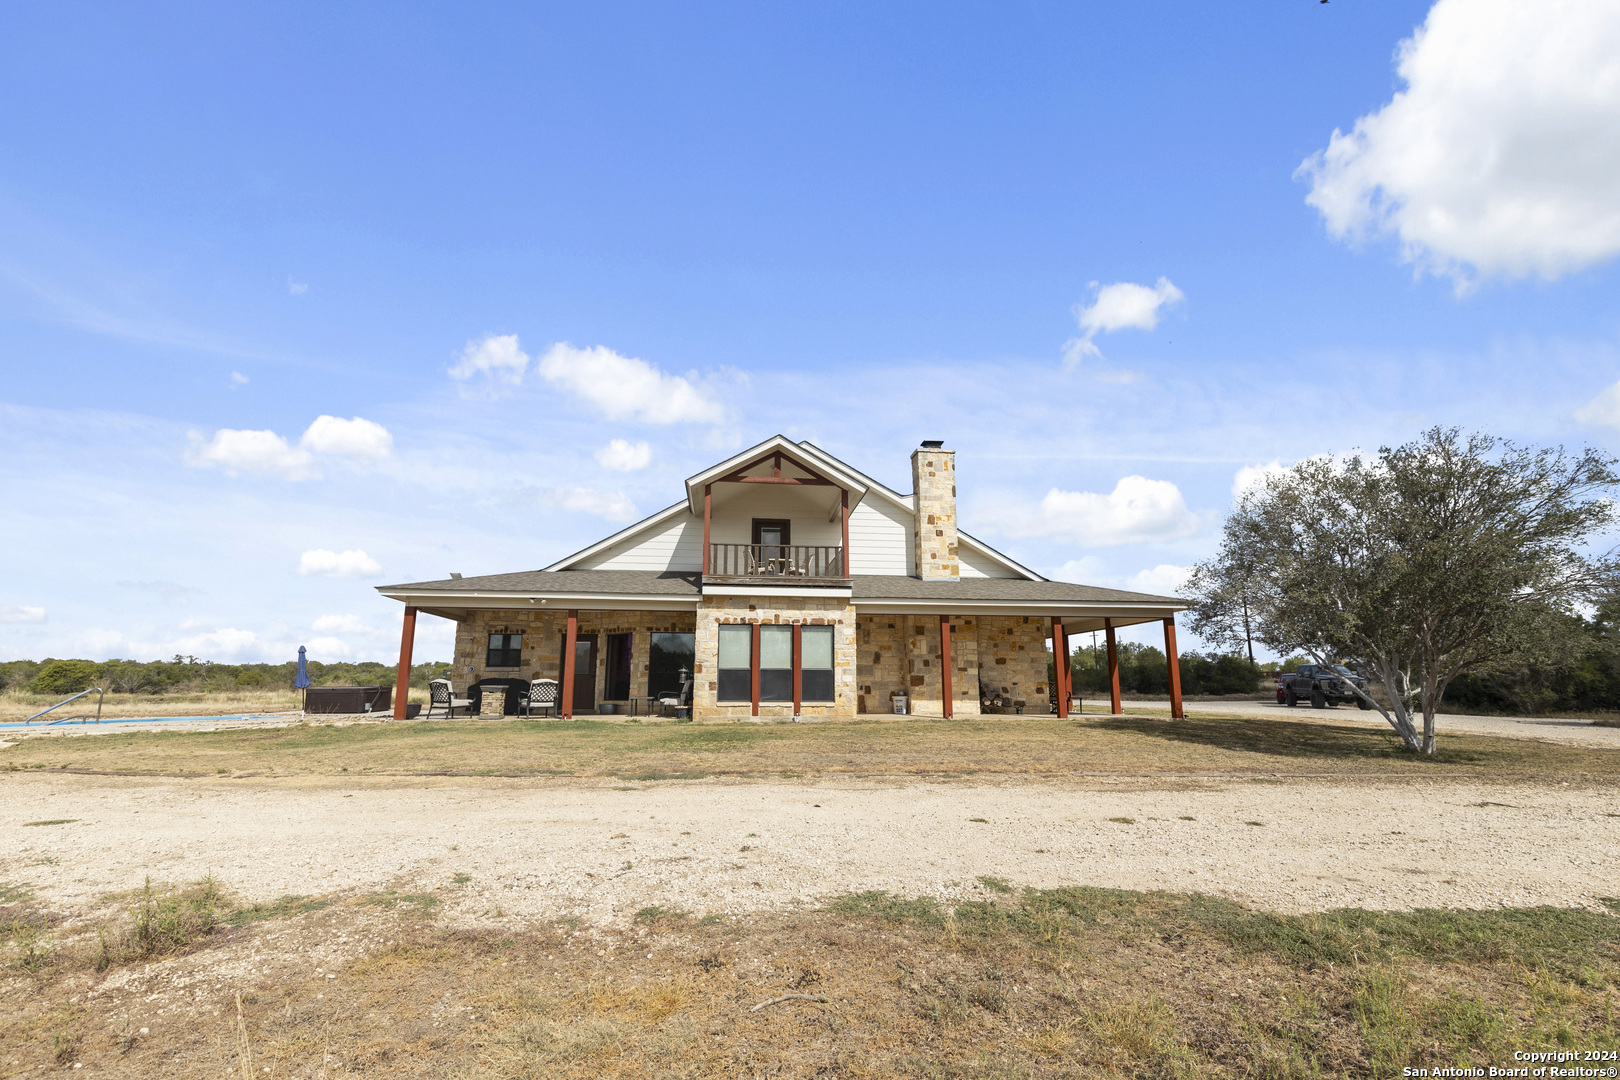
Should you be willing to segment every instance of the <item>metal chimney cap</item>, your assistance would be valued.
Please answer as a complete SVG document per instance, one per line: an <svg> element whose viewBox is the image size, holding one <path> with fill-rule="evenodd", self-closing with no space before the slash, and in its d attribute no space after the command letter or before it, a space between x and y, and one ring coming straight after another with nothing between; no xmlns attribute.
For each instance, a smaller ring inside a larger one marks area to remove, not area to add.
<svg viewBox="0 0 1620 1080"><path fill-rule="evenodd" d="M450 572L450 579L461 579L463 575L459 572Z"/></svg>
<svg viewBox="0 0 1620 1080"><path fill-rule="evenodd" d="M921 444L922 448L929 449L939 449L943 447L943 440L923 440Z"/></svg>

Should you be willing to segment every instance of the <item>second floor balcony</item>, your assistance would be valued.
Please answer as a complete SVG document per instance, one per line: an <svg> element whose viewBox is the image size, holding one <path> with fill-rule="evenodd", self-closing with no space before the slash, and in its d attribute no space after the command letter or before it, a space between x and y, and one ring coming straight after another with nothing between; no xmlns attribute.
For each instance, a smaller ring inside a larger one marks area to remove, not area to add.
<svg viewBox="0 0 1620 1080"><path fill-rule="evenodd" d="M705 581L716 583L739 583L762 582L818 584L844 583L848 579L843 548L838 546L775 544L710 543Z"/></svg>

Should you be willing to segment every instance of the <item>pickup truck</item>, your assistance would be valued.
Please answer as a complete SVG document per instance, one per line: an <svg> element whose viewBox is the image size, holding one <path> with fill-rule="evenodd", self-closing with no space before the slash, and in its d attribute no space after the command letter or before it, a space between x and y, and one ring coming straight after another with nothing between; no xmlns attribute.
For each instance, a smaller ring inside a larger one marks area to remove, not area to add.
<svg viewBox="0 0 1620 1080"><path fill-rule="evenodd" d="M1343 665L1335 665L1331 668L1319 665L1303 665L1294 672L1280 674L1277 679L1276 690L1278 704L1294 707L1302 700L1309 700L1313 708L1355 702L1363 711L1371 708L1368 702L1356 694L1348 684L1353 683L1357 688L1366 689L1366 680Z"/></svg>

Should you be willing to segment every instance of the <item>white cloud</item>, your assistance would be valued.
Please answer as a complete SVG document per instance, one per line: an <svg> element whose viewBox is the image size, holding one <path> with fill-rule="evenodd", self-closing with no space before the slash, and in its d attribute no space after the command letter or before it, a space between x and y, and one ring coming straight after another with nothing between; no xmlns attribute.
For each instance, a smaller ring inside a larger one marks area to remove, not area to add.
<svg viewBox="0 0 1620 1080"><path fill-rule="evenodd" d="M1587 403L1574 412L1574 418L1584 425L1620 427L1620 381L1607 387Z"/></svg>
<svg viewBox="0 0 1620 1080"><path fill-rule="evenodd" d="M546 490L539 494L540 503L567 511L594 514L612 521L632 521L638 516L635 506L622 492L605 492L583 488Z"/></svg>
<svg viewBox="0 0 1620 1080"><path fill-rule="evenodd" d="M246 375L238 371L232 371L230 378L231 389L235 389L250 382L250 378Z"/></svg>
<svg viewBox="0 0 1620 1080"><path fill-rule="evenodd" d="M1089 546L1100 547L1143 542L1164 541L1191 535L1201 524L1186 504L1175 483L1136 476L1121 477L1112 493L1070 492L1052 488L1036 507L1008 516L1008 532L1014 536L1062 536Z"/></svg>
<svg viewBox="0 0 1620 1080"><path fill-rule="evenodd" d="M1126 579L1123 587L1128 590L1166 596L1177 595L1186 582L1190 574L1190 568L1168 564L1160 564L1152 568L1142 570Z"/></svg>
<svg viewBox="0 0 1620 1080"><path fill-rule="evenodd" d="M354 615L326 615L317 618L311 625L311 629L317 632L334 633L370 633L373 629L359 617Z"/></svg>
<svg viewBox="0 0 1620 1080"><path fill-rule="evenodd" d="M1098 287L1095 282L1096 293L1091 304L1076 306L1075 313L1083 334L1065 344L1065 363L1072 366L1084 357L1102 355L1092 340L1099 333L1110 333L1124 329L1151 331L1156 328L1163 309L1184 299L1184 293L1165 277L1160 277L1154 286L1123 282Z"/></svg>
<svg viewBox="0 0 1620 1080"><path fill-rule="evenodd" d="M1377 233L1399 237L1405 258L1424 270L1452 275L1463 288L1470 274L1555 278L1620 254L1620 6L1588 0L1438 0L1421 28L1397 48L1397 71L1406 86L1379 110L1359 118L1348 135L1336 129L1326 149L1309 157L1295 174L1312 182L1307 202L1321 212L1333 237L1354 241Z"/></svg>
<svg viewBox="0 0 1620 1080"><path fill-rule="evenodd" d="M43 607L26 605L16 606L0 605L0 623L42 623L46 621L46 611Z"/></svg>
<svg viewBox="0 0 1620 1080"><path fill-rule="evenodd" d="M480 375L485 376L491 389L496 390L502 387L515 387L521 384L531 358L522 351L517 335L487 335L480 339L468 342L456 364L447 370L452 378L464 383Z"/></svg>
<svg viewBox="0 0 1620 1080"><path fill-rule="evenodd" d="M287 281L289 294L295 296L301 296L309 293L309 285L306 283L295 282L289 274Z"/></svg>
<svg viewBox="0 0 1620 1080"><path fill-rule="evenodd" d="M1269 476L1282 474L1288 470L1277 459L1273 459L1270 463L1239 468L1235 474L1231 490L1234 500L1239 498L1252 487L1262 482Z"/></svg>
<svg viewBox="0 0 1620 1080"><path fill-rule="evenodd" d="M196 467L218 467L233 476L240 472L263 473L293 480L319 478L314 453L345 457L361 462L375 462L392 455L393 437L382 425L357 417L347 420L323 414L311 424L296 447L290 446L286 439L270 430L218 429L210 440L195 432L190 433L191 444L185 455L186 464Z"/></svg>
<svg viewBox="0 0 1620 1080"><path fill-rule="evenodd" d="M540 359L536 368L543 378L585 399L609 419L632 419L655 424L684 422L721 423L725 418L724 408L695 386L689 378L671 375L644 360L622 356L602 345L581 350L566 343L556 343Z"/></svg>
<svg viewBox="0 0 1620 1080"><path fill-rule="evenodd" d="M258 655L260 642L255 632L230 628L221 628L178 640L172 646L175 652L184 655L194 655L204 659L215 660L237 659Z"/></svg>
<svg viewBox="0 0 1620 1080"><path fill-rule="evenodd" d="M191 432L191 444L184 456L187 464L197 467L218 467L233 476L240 472L264 473L292 480L308 479L319 475L313 464L313 457L306 449L290 447L285 439L270 430L219 429L210 440L204 440L200 433Z"/></svg>
<svg viewBox="0 0 1620 1080"><path fill-rule="evenodd" d="M347 643L338 637L324 636L306 642L307 659L329 662L334 659L347 659L354 655L353 651Z"/></svg>
<svg viewBox="0 0 1620 1080"><path fill-rule="evenodd" d="M615 438L594 455L598 463L608 469L619 471L634 471L647 467L651 460L651 448L647 442L631 443L627 440Z"/></svg>
<svg viewBox="0 0 1620 1080"><path fill-rule="evenodd" d="M328 415L320 415L308 428L300 441L300 447L319 453L345 457L364 462L374 462L390 457L393 449L393 436L380 424L358 417L347 420Z"/></svg>
<svg viewBox="0 0 1620 1080"><path fill-rule="evenodd" d="M359 578L380 576L383 570L379 563L362 550L356 549L337 552L326 549L312 549L302 552L297 573L306 576L323 576L335 578Z"/></svg>

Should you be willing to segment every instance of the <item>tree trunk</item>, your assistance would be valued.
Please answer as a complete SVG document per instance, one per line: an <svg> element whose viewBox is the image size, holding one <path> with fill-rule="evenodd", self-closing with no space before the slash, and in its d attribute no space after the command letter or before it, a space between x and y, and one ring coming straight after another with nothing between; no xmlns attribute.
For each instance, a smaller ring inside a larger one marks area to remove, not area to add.
<svg viewBox="0 0 1620 1080"><path fill-rule="evenodd" d="M1393 713L1363 691L1356 691L1379 711L1391 725L1409 749L1415 752L1421 752L1421 740L1406 711L1401 688L1398 684L1398 668L1392 661L1380 660L1375 663L1380 678L1393 705Z"/></svg>

